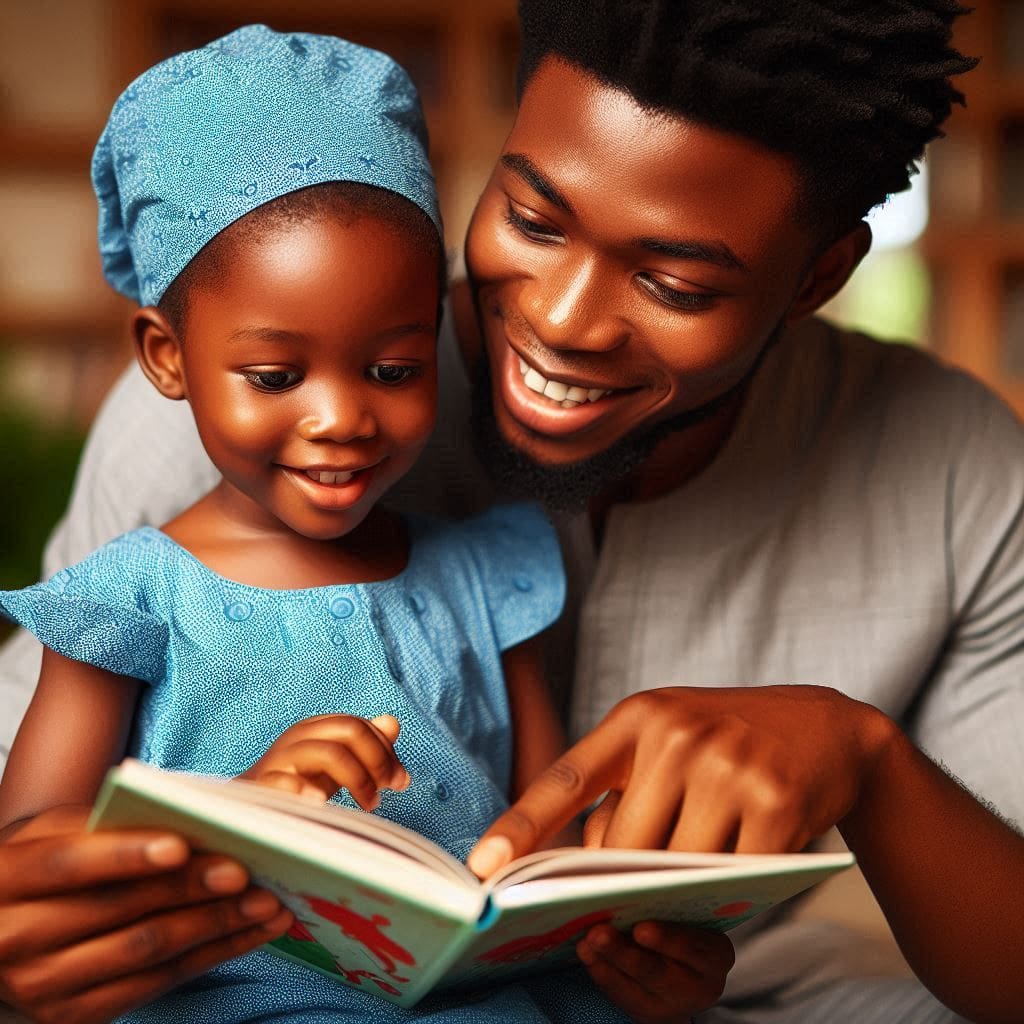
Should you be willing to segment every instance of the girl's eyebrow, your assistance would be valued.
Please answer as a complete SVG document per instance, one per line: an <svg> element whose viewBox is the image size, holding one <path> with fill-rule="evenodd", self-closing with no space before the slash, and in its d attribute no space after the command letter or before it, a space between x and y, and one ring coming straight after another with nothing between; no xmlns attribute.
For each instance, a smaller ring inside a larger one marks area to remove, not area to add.
<svg viewBox="0 0 1024 1024"><path fill-rule="evenodd" d="M310 340L310 335L281 328L258 326L239 327L226 337L229 342L243 339L284 342L301 342ZM387 327L374 336L380 339L405 337L420 334L436 335L436 324L425 322L413 322Z"/></svg>
<svg viewBox="0 0 1024 1024"><path fill-rule="evenodd" d="M308 340L308 335L301 333L279 328L256 326L238 328L228 335L227 340L233 341L245 338L257 340L276 341L301 341Z"/></svg>

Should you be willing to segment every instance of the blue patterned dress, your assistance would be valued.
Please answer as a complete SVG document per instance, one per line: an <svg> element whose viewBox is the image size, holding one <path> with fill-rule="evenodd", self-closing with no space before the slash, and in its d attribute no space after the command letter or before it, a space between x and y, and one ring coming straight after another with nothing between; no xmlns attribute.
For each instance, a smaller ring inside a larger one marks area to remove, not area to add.
<svg viewBox="0 0 1024 1024"><path fill-rule="evenodd" d="M412 778L411 788L401 793L384 792L378 813L429 837L461 859L506 805L511 766L511 728L500 653L540 632L558 617L564 598L564 576L555 532L537 508L515 504L458 524L407 518L411 542L408 566L387 581L290 590L255 588L220 577L157 529L145 527L123 535L46 582L21 591L0 592L0 609L34 633L45 645L68 657L143 681L129 753L156 766L232 777L247 769L285 729L302 719L321 714L396 715L403 727L395 749ZM437 998L407 1011L258 950L229 962L123 1019L134 1022L268 1022L407 1021L584 1022L624 1020L578 969L472 996Z"/></svg>

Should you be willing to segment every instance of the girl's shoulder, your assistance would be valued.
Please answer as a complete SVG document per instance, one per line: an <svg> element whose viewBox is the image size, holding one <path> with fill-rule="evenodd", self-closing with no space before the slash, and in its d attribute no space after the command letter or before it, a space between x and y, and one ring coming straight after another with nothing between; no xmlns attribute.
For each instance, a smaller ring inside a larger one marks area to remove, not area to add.
<svg viewBox="0 0 1024 1024"><path fill-rule="evenodd" d="M78 562L57 572L41 585L53 591L61 593L71 591L99 593L110 591L122 594L144 592L160 585L181 561L183 552L170 538L154 527L144 526L115 537Z"/></svg>
<svg viewBox="0 0 1024 1024"><path fill-rule="evenodd" d="M413 555L405 575L410 586L424 586L443 592L447 603L471 615L483 609L492 623L503 649L520 642L550 625L559 616L565 600L565 576L557 532L539 506L526 503L498 505L477 516L457 521L445 521L415 517L409 519Z"/></svg>
<svg viewBox="0 0 1024 1024"><path fill-rule="evenodd" d="M160 532L146 526L113 539L77 563L54 574L48 580L20 590L0 592L0 612L34 634L44 645L68 657L153 683L162 676L169 626L156 609L154 596L168 576L167 563L174 555L161 540Z"/></svg>

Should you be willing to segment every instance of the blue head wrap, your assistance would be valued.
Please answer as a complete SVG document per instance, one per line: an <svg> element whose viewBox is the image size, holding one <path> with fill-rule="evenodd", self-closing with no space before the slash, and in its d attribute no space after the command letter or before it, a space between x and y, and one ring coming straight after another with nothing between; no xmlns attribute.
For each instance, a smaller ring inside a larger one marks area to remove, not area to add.
<svg viewBox="0 0 1024 1024"><path fill-rule="evenodd" d="M441 231L433 176L426 155L426 130L415 88L402 68L384 54L333 37L308 34L279 34L262 25L246 26L202 48L177 55L145 72L118 98L93 157L92 176L99 203L99 242L105 276L115 289L143 305L154 304L200 249L224 228L256 208L296 189L332 181L358 182L393 191L418 205Z"/></svg>

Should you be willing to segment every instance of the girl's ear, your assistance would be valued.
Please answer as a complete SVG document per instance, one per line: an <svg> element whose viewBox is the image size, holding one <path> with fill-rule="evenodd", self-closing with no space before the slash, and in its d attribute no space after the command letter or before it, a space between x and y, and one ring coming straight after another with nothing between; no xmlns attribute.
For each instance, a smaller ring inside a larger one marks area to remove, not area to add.
<svg viewBox="0 0 1024 1024"><path fill-rule="evenodd" d="M870 228L864 221L836 241L821 253L807 273L799 291L785 316L785 323L794 323L814 313L843 287L870 248L872 237Z"/></svg>
<svg viewBox="0 0 1024 1024"><path fill-rule="evenodd" d="M175 332L163 314L154 306L139 308L132 319L132 329L137 359L145 375L163 396L173 400L187 399L187 389L182 363L181 344Z"/></svg>

